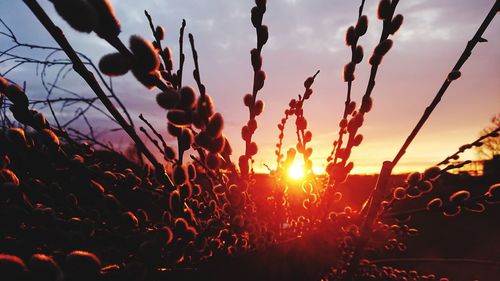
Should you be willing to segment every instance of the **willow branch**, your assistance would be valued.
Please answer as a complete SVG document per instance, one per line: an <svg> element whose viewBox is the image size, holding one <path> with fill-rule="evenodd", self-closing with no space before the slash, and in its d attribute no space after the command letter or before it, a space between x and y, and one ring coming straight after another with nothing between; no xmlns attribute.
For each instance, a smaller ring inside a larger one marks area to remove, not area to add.
<svg viewBox="0 0 500 281"><path fill-rule="evenodd" d="M66 38L60 28L56 26L41 7L36 0L23 0L23 1L51 35L60 46L73 63L73 67L78 74L85 80L106 108L135 143L145 156L153 165L157 171L158 180L162 183L173 187L173 183L165 172L163 167L145 145L132 127L127 122L110 100L104 92L95 78L92 72L88 70Z"/></svg>
<svg viewBox="0 0 500 281"><path fill-rule="evenodd" d="M178 88L180 89L182 85L183 72L183 68L185 59L185 56L183 52L184 32L186 26L186 22L183 18L181 27L179 33L179 68L177 72L178 84Z"/></svg>
<svg viewBox="0 0 500 281"><path fill-rule="evenodd" d="M480 144L483 140L488 138L491 137L496 137L500 131L500 127L497 127L496 129L489 133L480 137L474 141L472 143L461 146L458 151L457 151L453 154L447 157L442 161L435 165L438 166L448 164L450 160L454 160L458 159L459 155L467 149L468 149Z"/></svg>
<svg viewBox="0 0 500 281"><path fill-rule="evenodd" d="M198 56L195 46L194 36L190 33L187 35L189 36L189 40L192 51L193 61L194 59L195 70L193 71L193 75L199 89L199 90L201 97L205 97L205 87L202 83L201 80L201 76L199 67Z"/></svg>
<svg viewBox="0 0 500 281"><path fill-rule="evenodd" d="M450 79L450 75L444 82L438 92L429 106L427 107L419 121L406 140L392 162L394 167L404 155L407 149L425 123L444 95L446 91L454 79ZM500 8L500 0L497 0L489 12L474 36L467 44L463 52L452 70L455 73L459 72L461 68L470 56L477 43L487 41L481 37L493 19Z"/></svg>

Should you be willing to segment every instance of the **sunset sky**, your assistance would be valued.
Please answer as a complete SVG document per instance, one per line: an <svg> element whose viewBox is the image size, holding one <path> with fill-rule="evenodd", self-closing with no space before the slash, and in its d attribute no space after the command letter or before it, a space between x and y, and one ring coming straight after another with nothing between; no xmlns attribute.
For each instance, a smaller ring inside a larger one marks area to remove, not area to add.
<svg viewBox="0 0 500 281"><path fill-rule="evenodd" d="M266 84L258 96L266 102L264 113L258 117L259 127L254 137L259 146L259 153L255 158L257 171L264 171L264 164L275 167L274 146L278 139L278 123L290 99L302 94L304 79L320 70L313 88L315 92L304 108L313 136L313 161L318 172L323 166L337 134L347 87L341 78L342 67L350 58L350 50L344 44L344 33L349 26L355 24L360 1L330 0L269 0L263 23L269 26L270 38L263 50L263 68L267 74ZM404 25L393 38L394 45L380 67L374 92L374 109L365 117L365 123L360 131L365 137L362 145L354 150L351 158L355 163L354 173L377 173L382 162L393 158L431 100L495 1L491 0L413 0L399 2L396 12L405 16ZM216 105L225 118L225 133L232 143L234 160L243 153L243 142L240 137L240 129L248 118L248 110L241 101L244 95L252 90L252 70L249 50L255 47L255 31L250 21L250 10L255 3L250 0L111 0L122 26L121 40L127 42L130 35L139 34L151 40L151 35L143 9L148 10L156 23L167 28L166 43L178 58L178 31L183 17L187 22L187 31L194 34L200 58L201 77ZM425 169L456 151L459 146L477 138L480 131L500 109L500 19L497 15L483 36L490 42L478 44L470 58L462 69L462 77L451 85L445 96L398 166L396 172ZM113 86L134 117L142 113L160 129L166 131L165 111L155 104L155 91L149 92L130 75L113 79ZM21 42L53 46L57 45L21 1L0 0L0 18L11 27ZM75 32L57 15L50 1L39 1L57 25L61 27L75 48L91 57L96 64L100 57L115 50L95 35ZM29 96L33 99L45 97L46 93L41 84L34 65L25 65L7 74L7 78L21 84L26 81ZM369 57L380 35L382 24L376 17L376 1L368 0L364 12L369 18L368 34L359 41L365 49L365 58ZM358 103L366 87L369 66L365 59L356 69L353 98ZM88 86L75 74L69 74L59 85L80 93L90 92ZM185 82L195 85L189 74L193 70L190 50L186 48ZM111 125L95 112L92 121L96 128L103 129ZM286 130L285 147L296 145L294 130ZM0 52L13 44L4 37L0 37ZM117 144L126 142L126 137L109 135ZM12 65L0 64L0 75ZM475 159L474 152L466 154L465 159ZM73 112L64 112L60 116L71 116ZM18 54L28 54L24 49Z"/></svg>

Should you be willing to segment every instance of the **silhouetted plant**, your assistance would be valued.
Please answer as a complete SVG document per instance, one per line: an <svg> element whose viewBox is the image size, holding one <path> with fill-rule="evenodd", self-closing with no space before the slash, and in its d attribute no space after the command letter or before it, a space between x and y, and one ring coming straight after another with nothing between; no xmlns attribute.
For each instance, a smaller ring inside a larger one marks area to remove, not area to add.
<svg viewBox="0 0 500 281"><path fill-rule="evenodd" d="M333 149L330 155L327 159L330 163L328 164L327 171L330 177L330 183L343 183L354 166L353 162L347 162L351 154L353 147L360 145L363 140L363 134L357 134L359 128L363 125L365 115L373 108L373 100L371 95L375 86L375 81L378 70L383 58L392 47L393 41L387 37L395 34L399 29L403 22L403 16L399 14L395 16L394 15L398 0L393 1L380 1L378 7L377 14L379 19L383 21L383 27L380 39L378 44L375 48L368 62L371 66L369 81L362 99L361 105L357 110L355 101L351 101L351 93L352 83L355 78L354 73L356 65L361 62L364 56L362 46L358 45L358 39L366 33L368 26L368 21L366 16L362 16L364 2L360 5L358 20L356 26L350 26L346 32L345 41L347 46L351 47L352 56L350 62L344 66L343 73L343 78L347 85L347 94L343 116L339 124L339 136L337 140L333 142ZM344 134L348 134L348 139L345 147L342 147ZM342 159L339 163L337 159Z"/></svg>
<svg viewBox="0 0 500 281"><path fill-rule="evenodd" d="M462 145L458 150L458 151L444 159L444 160L438 163L437 165L444 165L449 164L451 160L458 160L460 156L460 154L467 150L472 148L476 148L480 147L484 145L484 143L488 141L488 138L498 138L500 130L500 127L496 127L498 128L493 129L489 132L483 135L471 143Z"/></svg>
<svg viewBox="0 0 500 281"><path fill-rule="evenodd" d="M456 163L440 168L466 150L480 145L488 138L498 136L498 128L465 146L436 166L421 173L410 173L403 184L394 188L390 181L392 171L439 102L450 83L460 77L460 70L477 42L486 41L480 37L500 7L497 1L432 102L393 160L384 162L376 186L360 210L347 205L339 191L354 166L349 160L352 149L362 143L364 137L358 132L373 104L372 98L378 67L394 42L388 37L395 34L403 22L403 15L394 15L398 0L379 0L377 14L383 25L381 37L368 62L371 66L369 81L359 107L350 99L355 68L363 60L364 52L358 41L368 28L367 18L363 13L365 1L361 1L357 23L346 31L346 43L351 49L351 61L344 66L343 78L347 85L346 101L325 177L315 176L312 170L310 142L312 138L303 107L312 94L312 85L319 71L304 82L304 94L292 99L278 127L277 166L272 174L277 180L269 193L261 190L266 187L253 170L253 157L259 150L252 138L257 128L256 117L262 113L265 103L256 96L264 85L266 75L262 68L262 49L269 37L267 26L262 24L268 1L256 0L251 12L251 21L256 30L258 46L250 52L254 75L252 93L244 96L244 103L249 109L249 119L241 132L246 151L238 160L239 172L230 159L231 147L223 132L225 119L218 113L202 79L194 35L188 34L194 65L193 75L197 88L183 84L185 20L181 24L179 36L179 66L175 71L172 51L165 44L163 27L154 25L151 15L145 12L154 40L150 41L138 35L131 35L128 48L119 38L121 27L108 0L52 0L56 10L71 27L85 33L94 32L116 49L115 53L104 55L99 62L100 71L109 76L120 76L130 71L147 89L159 89L155 102L167 111L168 133L177 139L176 153L157 129L141 113L139 117L146 126L138 128L166 160L159 162L137 134L133 123L125 108L120 113L110 99L121 104L112 89L106 94L88 68L96 69L91 62L83 60L35 0L23 0L51 34L70 59L66 64L71 64L97 95L97 99L77 97L60 101L92 104L98 99L105 105L108 115L122 127L154 167L132 162L118 153L100 151L81 141L88 140L103 147L108 144L99 142L84 112L78 116L89 125L89 136L58 121L52 106L58 99L45 99L53 115L55 126L50 125L44 114L29 107L38 101L30 101L25 89L0 76L0 89L3 112L8 106L21 128L4 119L0 137L0 212L6 215L1 223L2 245L7 244L15 255L0 254L0 274L14 280L37 277L52 280L155 280L162 274L197 268L193 274L202 279L208 274L222 275L235 269L240 258L246 267L258 262L262 256L285 248L289 260L306 255L314 268L309 272L306 263L299 275L287 278L308 280L322 276L327 280L437 280L436 276L382 265L387 260L379 259L381 251L406 251L408 241L420 231L406 224L415 213L439 212L447 216L455 216L462 212L483 212L487 207L500 201L500 186L495 182L479 195L465 188L436 198L432 191L438 188L438 179L451 170L462 166L469 162ZM307 177L298 184L298 196L289 192L285 175L298 153L302 154ZM294 114L297 145L282 153L285 124ZM419 198L424 193L434 198L415 209L396 209L401 201ZM248 278L239 272L231 279ZM227 257L235 259L236 263L227 263ZM191 150L197 154L183 156ZM9 36L21 47L14 35Z"/></svg>
<svg viewBox="0 0 500 281"><path fill-rule="evenodd" d="M258 152L258 147L256 143L252 141L252 137L258 126L256 119L256 117L262 113L264 109L264 102L261 100L257 100L257 93L263 88L266 78L266 74L262 69L263 60L261 54L263 46L267 43L269 36L268 26L262 24L263 19L266 9L267 0L255 0L256 6L253 7L251 11L251 21L256 31L257 39L257 47L250 51L251 57L251 62L254 72L252 93L244 95L244 105L249 108L249 119L246 125L242 127L241 134L242 138L245 142L245 153L239 159L239 165L240 171L243 177L246 177L250 171L250 167L253 174L253 161L252 157Z"/></svg>

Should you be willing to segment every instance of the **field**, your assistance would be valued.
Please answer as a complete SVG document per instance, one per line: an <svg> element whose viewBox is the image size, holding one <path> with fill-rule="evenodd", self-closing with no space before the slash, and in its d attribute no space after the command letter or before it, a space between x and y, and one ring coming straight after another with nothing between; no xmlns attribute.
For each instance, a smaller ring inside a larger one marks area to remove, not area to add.
<svg viewBox="0 0 500 281"><path fill-rule="evenodd" d="M483 78L486 97L475 99L487 109L498 100L498 82L490 77L462 77L479 45L490 44L484 37L500 10L500 1L496 0L478 24L451 67L445 73L429 104L419 111L419 120L410 126L389 160L381 161L375 172L364 166L394 142L377 146L370 143L375 135L384 140L401 131L398 112L421 99L410 97L402 103L388 96L380 99L390 105L375 104L378 88L398 87L399 76L380 77L389 63L410 68L403 62L387 60L398 48L399 41L413 40L411 30L405 35L405 20L399 0L359 1L350 26L341 28L348 57L340 72L343 84L341 105L319 110L324 98L317 102L323 70L312 71L300 81L297 94L279 96L286 108L276 108L276 99L266 100L265 90L269 81L284 81L291 85L292 70L283 69L274 80L267 70L267 49L276 49L278 40L267 25L277 1L254 0L246 16L252 39L245 61L251 72L245 84L225 67L219 88L243 83L250 93L242 94L236 106L230 96L213 95L209 84L217 65L203 65L206 48L190 31L190 19L182 20L173 42L154 11L140 11L147 31L139 35L128 35L131 7L113 0L55 0L42 4L35 0L23 0L24 7L53 41L52 46L23 42L22 26L12 26L0 14L0 57L0 280L88 281L203 280L314 280L331 281L398 280L403 281L496 280L500 274L500 207L500 114L494 112L489 126L481 128L457 148L445 136L452 129L434 128L431 146L440 144L426 154L413 153L411 148L444 102L453 85L466 81L461 92ZM458 130L474 119L473 105L461 103L469 110L451 118ZM75 40L100 52L98 63L79 51ZM34 70L42 86L34 90L26 69ZM321 116L329 133L315 133L317 116ZM133 84L153 93L137 101ZM371 117L388 119L374 127L369 122ZM499 57L480 57L485 66ZM421 81L407 91L429 87ZM414 157L414 167L405 162L405 157ZM123 25L119 17L122 13L129 16ZM17 3L4 6L15 11ZM435 71L428 66L423 76ZM389 111L377 116L379 108ZM242 116L243 124L233 124ZM230 50L230 44L217 46ZM303 35L307 28L295 32ZM285 1L288 6L298 1Z"/></svg>

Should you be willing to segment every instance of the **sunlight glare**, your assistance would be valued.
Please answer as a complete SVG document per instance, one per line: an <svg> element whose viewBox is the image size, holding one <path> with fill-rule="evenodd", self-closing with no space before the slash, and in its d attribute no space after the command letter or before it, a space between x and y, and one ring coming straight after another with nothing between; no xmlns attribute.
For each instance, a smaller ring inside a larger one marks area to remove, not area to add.
<svg viewBox="0 0 500 281"><path fill-rule="evenodd" d="M288 177L293 180L298 180L303 178L304 176L304 170L302 166L296 161L294 161L294 162L290 168L288 170Z"/></svg>

